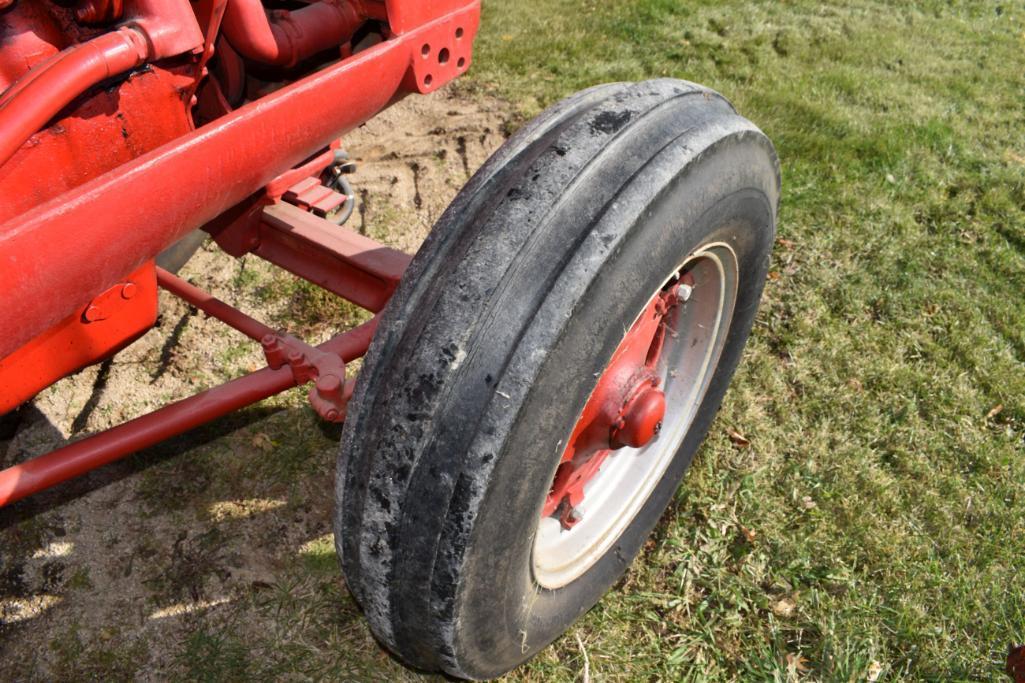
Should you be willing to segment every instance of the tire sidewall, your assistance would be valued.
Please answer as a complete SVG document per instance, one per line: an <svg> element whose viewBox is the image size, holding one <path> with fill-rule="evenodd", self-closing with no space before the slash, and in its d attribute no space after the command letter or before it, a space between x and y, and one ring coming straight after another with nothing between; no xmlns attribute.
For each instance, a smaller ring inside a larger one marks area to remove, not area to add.
<svg viewBox="0 0 1025 683"><path fill-rule="evenodd" d="M473 527L457 596L457 614L464 615L456 634L456 658L467 675L484 678L501 673L549 643L601 598L627 568L669 502L713 420L743 350L761 294L774 232L774 189L761 166L742 166L752 150L765 152L761 135L739 134L719 141L662 183L641 179L629 183L607 208L601 222L612 231L584 247L579 259L597 264L586 278L577 278L580 295L562 297L568 308L558 341L552 346L503 443ZM727 243L738 257L739 275L737 298L724 348L703 400L682 443L646 502L608 552L579 578L556 590L543 589L533 579L531 568L533 542L541 509L565 443L595 383L639 311L691 253L708 243ZM619 218L633 215L635 223Z"/></svg>

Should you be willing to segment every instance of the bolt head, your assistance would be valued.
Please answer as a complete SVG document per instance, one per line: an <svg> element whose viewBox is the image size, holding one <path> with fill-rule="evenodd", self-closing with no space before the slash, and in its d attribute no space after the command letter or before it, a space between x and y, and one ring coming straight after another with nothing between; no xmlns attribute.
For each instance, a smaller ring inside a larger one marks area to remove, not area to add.
<svg viewBox="0 0 1025 683"><path fill-rule="evenodd" d="M677 290L677 297L679 301L684 302L688 301L692 294L693 290L693 286L685 284L681 284Z"/></svg>

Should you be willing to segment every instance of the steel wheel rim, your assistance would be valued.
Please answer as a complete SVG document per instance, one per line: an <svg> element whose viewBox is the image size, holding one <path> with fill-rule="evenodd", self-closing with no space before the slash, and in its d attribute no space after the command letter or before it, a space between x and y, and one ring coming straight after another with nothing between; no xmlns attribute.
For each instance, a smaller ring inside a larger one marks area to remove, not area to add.
<svg viewBox="0 0 1025 683"><path fill-rule="evenodd" d="M595 475L584 486L584 498L575 508L581 518L568 530L553 516L542 517L538 523L532 550L532 567L535 580L544 588L555 589L567 585L582 575L606 554L634 518L657 485L682 443L707 390L728 335L738 287L738 267L735 252L725 243L713 243L696 250L667 278L653 296L657 296L682 273L694 277L689 299L674 308L667 320L671 332L665 335L655 372L661 377L666 405L661 431L655 439L639 448L624 447L611 452Z"/></svg>

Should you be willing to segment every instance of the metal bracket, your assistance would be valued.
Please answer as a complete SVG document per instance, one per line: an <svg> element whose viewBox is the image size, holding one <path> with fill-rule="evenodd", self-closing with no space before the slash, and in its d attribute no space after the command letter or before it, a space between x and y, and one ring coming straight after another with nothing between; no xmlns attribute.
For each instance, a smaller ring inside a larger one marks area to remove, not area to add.
<svg viewBox="0 0 1025 683"><path fill-rule="evenodd" d="M120 310L123 302L132 299L138 291L138 286L130 280L116 284L93 299L86 307L82 315L82 322L89 323L105 320Z"/></svg>
<svg viewBox="0 0 1025 683"><path fill-rule="evenodd" d="M323 185L317 177L308 177L289 187L282 196L283 200L298 207L311 212L322 218L342 205L348 199L345 195Z"/></svg>
<svg viewBox="0 0 1025 683"><path fill-rule="evenodd" d="M313 347L290 335L284 334L269 334L260 339L268 365L274 370L289 365L297 384L313 383L309 391L309 400L315 411L323 418L331 422L342 422L345 418L348 397L351 392L347 390L345 379L345 364L339 356Z"/></svg>

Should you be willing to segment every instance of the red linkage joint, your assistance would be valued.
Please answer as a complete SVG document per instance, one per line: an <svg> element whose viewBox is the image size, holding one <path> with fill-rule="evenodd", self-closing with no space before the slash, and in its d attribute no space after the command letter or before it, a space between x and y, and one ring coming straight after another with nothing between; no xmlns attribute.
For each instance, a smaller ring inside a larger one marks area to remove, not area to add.
<svg viewBox="0 0 1025 683"><path fill-rule="evenodd" d="M344 422L348 398L351 394L351 387L345 381L345 364L339 356L322 351L303 342L290 335L279 335L267 334L260 340L269 366L274 370L288 365L298 385L313 382L309 392L309 400L315 411L323 418L331 422Z"/></svg>

